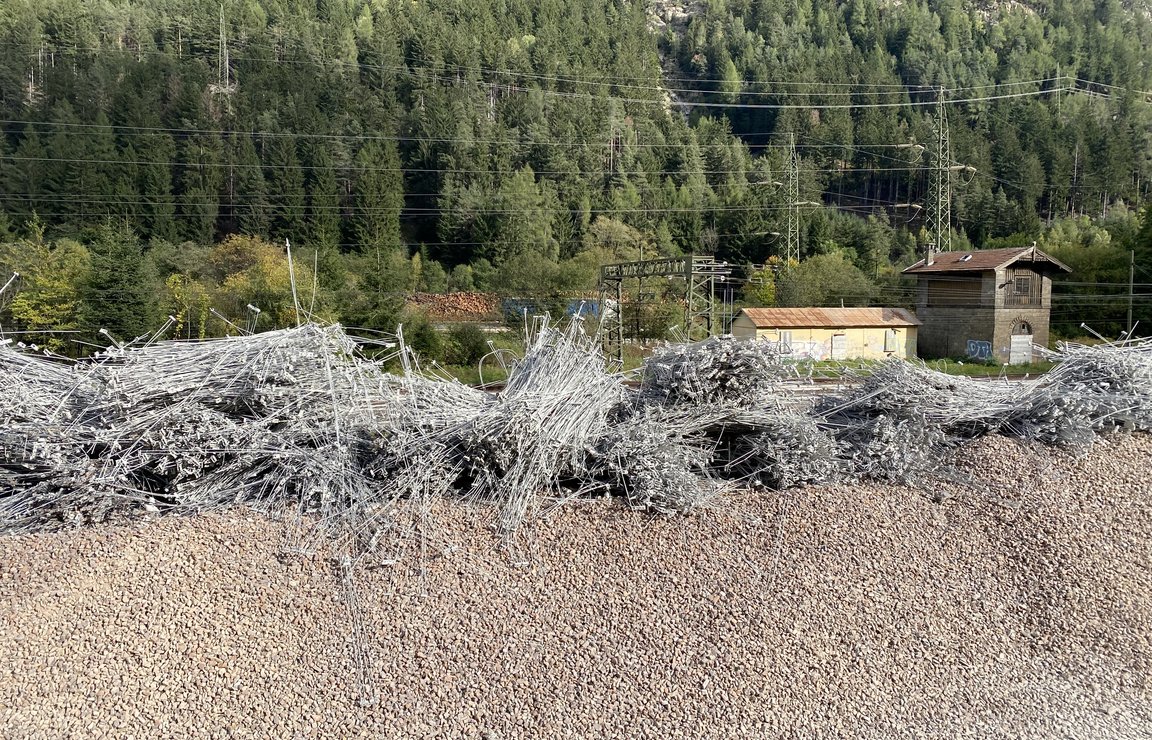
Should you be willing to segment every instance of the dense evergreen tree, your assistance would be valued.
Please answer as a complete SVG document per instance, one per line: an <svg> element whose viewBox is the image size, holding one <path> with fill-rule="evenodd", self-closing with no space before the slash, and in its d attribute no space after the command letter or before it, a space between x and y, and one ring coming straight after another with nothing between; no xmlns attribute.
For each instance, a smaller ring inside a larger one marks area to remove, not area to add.
<svg viewBox="0 0 1152 740"><path fill-rule="evenodd" d="M104 328L121 343L130 341L154 327L153 300L140 243L130 232L110 224L96 228L89 242L90 264L82 290L81 325L92 330Z"/></svg>
<svg viewBox="0 0 1152 740"><path fill-rule="evenodd" d="M587 289L598 260L708 250L725 260L761 262L780 254L787 196L786 135L796 134L801 159L800 200L822 202L830 213L806 209L802 254L841 256L869 280L881 281L912 258L923 231L936 95L947 87L953 159L957 167L954 212L958 242L983 246L1038 240L1063 223L1114 214L1149 200L1152 177L1152 76L1152 18L1125 3L1082 0L995 2L976 7L954 0L883 3L873 0L731 0L705 3L652 34L647 4L604 0L474 0L468 3L284 2L253 0L224 5L232 62L222 79L217 58L220 4L214 2L45 0L7 5L0 25L0 218L19 233L36 214L49 240L81 235L112 217L154 244L187 240L206 247L235 233L315 247L322 280L362 320L396 313L383 297L365 301L359 292L471 286L524 292ZM209 290L211 279L180 269L182 296ZM339 277L369 268L397 273L355 279L343 287ZM1111 248L1122 250L1137 236L1116 231Z"/></svg>
<svg viewBox="0 0 1152 740"><path fill-rule="evenodd" d="M401 243L400 217L403 204L403 175L395 142L386 139L380 140L373 139L366 142L357 153L355 160L356 185L353 224L357 250L367 253L400 248Z"/></svg>
<svg viewBox="0 0 1152 740"><path fill-rule="evenodd" d="M279 237L302 241L305 235L305 195L304 178L297 152L296 138L291 136L274 136L265 143L266 178L268 183L271 221L271 233Z"/></svg>
<svg viewBox="0 0 1152 740"><path fill-rule="evenodd" d="M251 137L244 133L233 135L231 146L230 188L232 193L232 208L234 227L241 233L249 235L269 234L271 223L271 212L269 204L268 188L262 169L262 165Z"/></svg>
<svg viewBox="0 0 1152 740"><path fill-rule="evenodd" d="M32 218L35 214L46 213L43 200L46 151L37 128L30 124L24 127L22 135L12 157L12 161L5 166L3 179L5 208L17 222L24 222Z"/></svg>
<svg viewBox="0 0 1152 740"><path fill-rule="evenodd" d="M339 246L341 239L341 205L336 172L326 144L322 142L313 142L308 160L309 169L306 183L308 206L309 241L317 248L334 249Z"/></svg>
<svg viewBox="0 0 1152 740"><path fill-rule="evenodd" d="M138 138L136 149L139 162L137 169L139 183L141 220L139 226L143 233L153 238L170 240L176 237L175 205L172 189L172 164L176 156L176 144L168 133L148 132Z"/></svg>
<svg viewBox="0 0 1152 740"><path fill-rule="evenodd" d="M210 242L216 234L219 205L221 171L220 140L215 134L199 133L187 137L178 144L177 151L180 165L177 169L178 208L177 215L181 220L179 224L181 235L186 239L202 243Z"/></svg>

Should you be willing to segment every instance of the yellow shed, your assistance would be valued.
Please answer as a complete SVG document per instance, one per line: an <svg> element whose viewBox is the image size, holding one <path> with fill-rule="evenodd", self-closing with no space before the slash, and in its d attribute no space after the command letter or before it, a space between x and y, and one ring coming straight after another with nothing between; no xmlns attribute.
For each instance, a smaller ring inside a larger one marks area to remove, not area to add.
<svg viewBox="0 0 1152 740"><path fill-rule="evenodd" d="M917 328L921 323L910 311L898 308L867 307L863 308L747 308L740 311L731 325L731 333L736 337L778 342L789 355L798 359L829 360L912 358L916 356Z"/></svg>

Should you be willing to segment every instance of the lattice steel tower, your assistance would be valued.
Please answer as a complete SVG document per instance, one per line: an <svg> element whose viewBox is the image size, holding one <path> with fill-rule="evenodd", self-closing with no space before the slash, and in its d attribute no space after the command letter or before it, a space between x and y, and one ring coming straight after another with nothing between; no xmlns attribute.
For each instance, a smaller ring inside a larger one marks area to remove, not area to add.
<svg viewBox="0 0 1152 740"><path fill-rule="evenodd" d="M787 182L787 213L786 246L785 260L798 262L800 258L799 177L799 158L796 150L794 133L789 133L789 158Z"/></svg>
<svg viewBox="0 0 1152 740"><path fill-rule="evenodd" d="M230 55L228 46L227 25L225 15L225 7L221 3L220 8L219 40L218 55L218 80L209 86L210 92L223 94L227 96L235 91L237 85L231 80Z"/></svg>
<svg viewBox="0 0 1152 740"><path fill-rule="evenodd" d="M930 173L927 212L927 224L930 242L930 249L938 252L951 251L951 207L952 189L951 174L952 170L949 129L943 87L938 93L934 124L935 145Z"/></svg>

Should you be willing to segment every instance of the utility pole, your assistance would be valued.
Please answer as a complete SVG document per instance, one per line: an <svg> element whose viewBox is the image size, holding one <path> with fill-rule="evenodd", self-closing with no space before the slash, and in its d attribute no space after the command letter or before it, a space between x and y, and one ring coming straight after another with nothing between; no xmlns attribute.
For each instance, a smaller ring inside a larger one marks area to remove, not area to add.
<svg viewBox="0 0 1152 740"><path fill-rule="evenodd" d="M800 258L799 211L799 158L796 150L794 133L789 133L789 159L787 183L787 219L785 260L798 262Z"/></svg>
<svg viewBox="0 0 1152 740"><path fill-rule="evenodd" d="M941 86L938 93L934 124L935 146L929 184L927 218L930 242L928 261L931 261L931 251L951 251L951 158L949 129L943 89Z"/></svg>
<svg viewBox="0 0 1152 740"><path fill-rule="evenodd" d="M1131 339L1134 328L1133 321L1134 282L1135 266L1135 253L1133 249L1130 253L1130 274L1127 313L1127 330L1126 339Z"/></svg>
<svg viewBox="0 0 1152 740"><path fill-rule="evenodd" d="M218 62L219 68L219 85L223 90L227 90L230 86L230 64L229 53L227 43L227 37L224 4L220 5L220 25Z"/></svg>
<svg viewBox="0 0 1152 740"><path fill-rule="evenodd" d="M219 42L218 59L218 81L208 86L211 92L225 95L228 107L231 103L228 97L236 89L231 80L230 63L227 34L227 25L225 15L225 7L221 3L220 8Z"/></svg>
<svg viewBox="0 0 1152 740"><path fill-rule="evenodd" d="M800 230L800 207L805 206L821 207L822 203L814 201L800 201L799 180L800 160L796 150L794 134L789 134L789 159L787 183L787 218L786 241L784 258L786 264L799 262L801 257Z"/></svg>

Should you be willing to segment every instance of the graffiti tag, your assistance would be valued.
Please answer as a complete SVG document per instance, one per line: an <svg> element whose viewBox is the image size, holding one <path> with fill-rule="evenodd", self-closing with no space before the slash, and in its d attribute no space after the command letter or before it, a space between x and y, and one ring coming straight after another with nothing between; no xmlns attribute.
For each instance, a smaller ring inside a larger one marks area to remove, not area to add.
<svg viewBox="0 0 1152 740"><path fill-rule="evenodd" d="M974 340L967 340L967 355L972 358L984 360L989 359L992 355L992 349L990 341Z"/></svg>
<svg viewBox="0 0 1152 740"><path fill-rule="evenodd" d="M826 359L829 354L828 347L828 343L817 341L793 341L786 346L786 354L795 359L814 360L818 361Z"/></svg>

